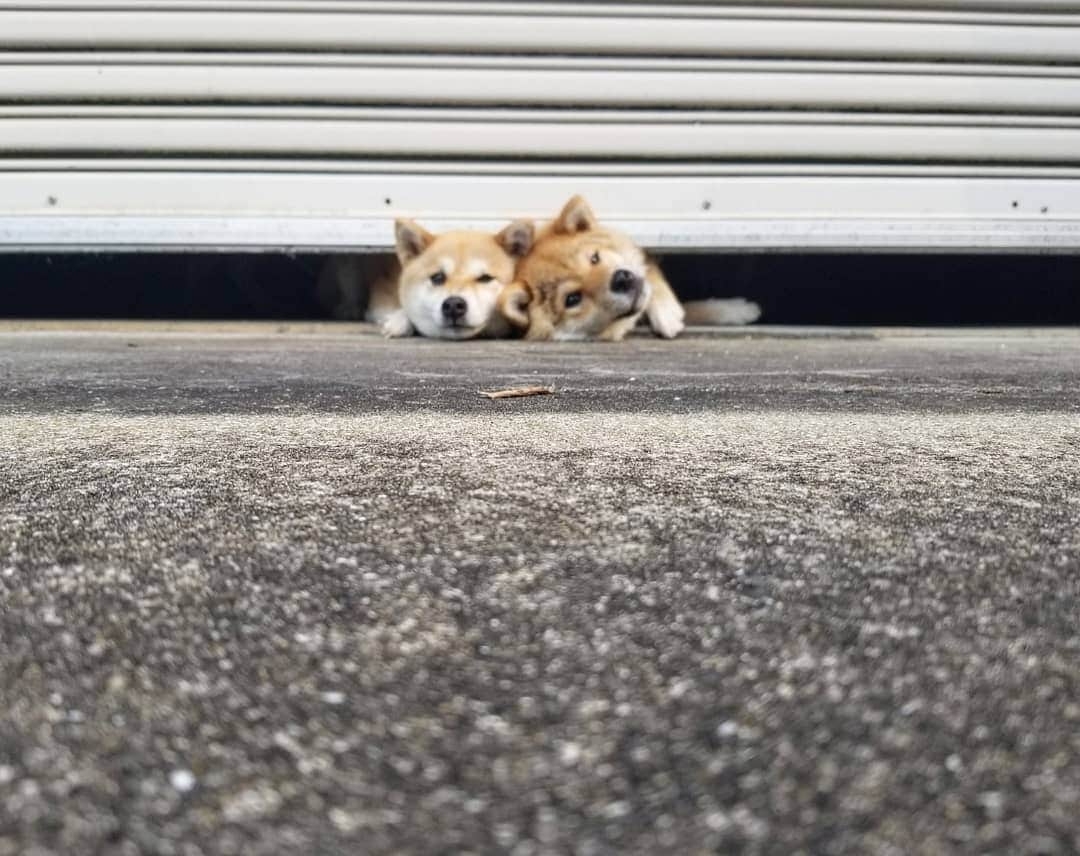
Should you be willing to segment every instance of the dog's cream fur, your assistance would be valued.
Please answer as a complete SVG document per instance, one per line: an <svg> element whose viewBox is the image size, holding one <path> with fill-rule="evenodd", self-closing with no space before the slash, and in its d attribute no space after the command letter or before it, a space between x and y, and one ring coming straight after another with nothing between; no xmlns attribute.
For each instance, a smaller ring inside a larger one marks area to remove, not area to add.
<svg viewBox="0 0 1080 856"><path fill-rule="evenodd" d="M534 224L524 220L515 221L497 234L469 231L457 231L434 235L412 220L395 220L396 258L343 256L330 260L320 276L319 291L324 304L330 304L335 318L359 318L380 324L386 337L423 336L450 339L466 339L480 336L493 337L508 336L513 329L499 311L500 291L514 279L515 263L530 249L534 236ZM447 299L459 301L464 313L459 317L450 317L444 309Z"/></svg>
<svg viewBox="0 0 1080 856"><path fill-rule="evenodd" d="M541 231L528 254L518 264L515 283L502 291L502 314L524 331L527 339L581 340L588 339L619 341L644 317L655 334L670 339L682 332L686 313L657 264L628 237L619 232L602 226L583 197L574 195L555 219ZM757 305L738 299L698 301L691 304L694 323L748 323L760 315Z"/></svg>
<svg viewBox="0 0 1080 856"><path fill-rule="evenodd" d="M509 336L516 331L533 340L620 340L643 318L660 337L673 338L683 330L685 323L712 325L753 323L760 315L760 307L742 298L701 300L681 304L658 266L626 234L601 226L588 203L579 195L569 200L557 217L536 235L531 221L517 220L495 235L463 231L434 235L412 220L395 220L396 256L340 256L325 265L319 284L319 296L337 318L363 318L381 325L386 336L395 337L414 335L453 339ZM444 309L448 297L459 301L460 317L450 317Z"/></svg>
<svg viewBox="0 0 1080 856"><path fill-rule="evenodd" d="M526 338L566 340L585 339L621 340L645 313L657 334L670 339L683 330L683 309L659 269L632 240L619 232L601 227L587 201L576 195L566 204L558 216L542 230L529 253L519 262L514 285L503 291L503 314L524 330Z"/></svg>
<svg viewBox="0 0 1080 856"><path fill-rule="evenodd" d="M534 235L534 225L528 221L515 221L495 235L480 232L458 231L435 236L411 220L397 220L395 226L397 255L402 267L398 287L401 309L384 322L384 331L391 336L410 335L414 330L424 336L457 339L507 336L512 328L498 310L501 290L513 281L516 261L530 249ZM464 300L466 308L465 316L450 322L443 311L447 298Z"/></svg>

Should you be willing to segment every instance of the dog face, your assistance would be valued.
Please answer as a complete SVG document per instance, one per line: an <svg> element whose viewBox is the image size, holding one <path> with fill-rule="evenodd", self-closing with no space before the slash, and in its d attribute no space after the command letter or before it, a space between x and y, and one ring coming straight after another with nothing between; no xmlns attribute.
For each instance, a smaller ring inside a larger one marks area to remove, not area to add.
<svg viewBox="0 0 1080 856"><path fill-rule="evenodd" d="M646 278L646 255L626 236L600 226L588 203L576 195L566 205L556 220L541 233L532 248L519 264L514 285L505 290L501 298L502 313L514 324L527 329L526 338L568 340L601 338L614 322L640 315L650 299L650 286Z"/></svg>
<svg viewBox="0 0 1080 856"><path fill-rule="evenodd" d="M468 339L484 333L495 335L505 332L506 324L498 310L500 291L513 280L516 261L530 249L534 235L533 223L526 221L515 221L495 235L478 232L450 232L435 236L411 220L396 220L395 225L396 251L402 267L399 283L401 305L413 326L424 336L448 339Z"/></svg>

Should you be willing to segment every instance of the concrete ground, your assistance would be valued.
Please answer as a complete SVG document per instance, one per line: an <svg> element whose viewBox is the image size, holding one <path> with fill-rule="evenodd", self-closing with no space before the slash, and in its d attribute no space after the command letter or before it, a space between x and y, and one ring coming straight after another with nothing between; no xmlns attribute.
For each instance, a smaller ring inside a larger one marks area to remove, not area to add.
<svg viewBox="0 0 1080 856"><path fill-rule="evenodd" d="M1080 851L1080 336L1078 331L750 331L613 345L383 341L357 327L291 325L7 325L0 338L0 854L560 853L1066 854ZM553 383L555 396L488 402L477 389Z"/></svg>

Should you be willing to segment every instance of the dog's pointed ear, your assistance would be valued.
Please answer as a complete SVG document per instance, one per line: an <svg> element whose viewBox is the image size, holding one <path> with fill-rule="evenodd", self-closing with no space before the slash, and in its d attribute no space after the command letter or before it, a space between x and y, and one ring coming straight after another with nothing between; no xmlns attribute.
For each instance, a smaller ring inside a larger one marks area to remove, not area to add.
<svg viewBox="0 0 1080 856"><path fill-rule="evenodd" d="M595 229L598 225L597 219L587 201L581 195L575 195L566 204L553 224L555 232L563 234L573 234Z"/></svg>
<svg viewBox="0 0 1080 856"><path fill-rule="evenodd" d="M527 254L533 245L535 234L535 226L533 222L528 220L515 220L506 227L495 236L497 242L511 257L520 258Z"/></svg>
<svg viewBox="0 0 1080 856"><path fill-rule="evenodd" d="M498 310L515 328L524 329L529 326L529 306L532 298L532 294L528 286L522 282L514 282L505 286L500 292L498 299Z"/></svg>
<svg viewBox="0 0 1080 856"><path fill-rule="evenodd" d="M436 237L414 221L406 219L396 219L395 224L395 243L397 255L400 262L404 265L424 252L431 244Z"/></svg>

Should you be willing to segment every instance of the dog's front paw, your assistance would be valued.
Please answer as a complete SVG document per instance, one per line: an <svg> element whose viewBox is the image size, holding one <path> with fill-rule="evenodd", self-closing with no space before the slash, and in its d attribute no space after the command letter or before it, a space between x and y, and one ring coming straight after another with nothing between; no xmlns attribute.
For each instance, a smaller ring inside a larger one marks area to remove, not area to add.
<svg viewBox="0 0 1080 856"><path fill-rule="evenodd" d="M381 324L381 328L383 335L387 338L393 338L408 337L413 335L415 330L406 313L402 309L392 313L383 320Z"/></svg>
<svg viewBox="0 0 1080 856"><path fill-rule="evenodd" d="M659 336L666 338L674 338L684 330L684 312L682 306L675 300L670 301L654 302L647 308L647 317L652 330Z"/></svg>

